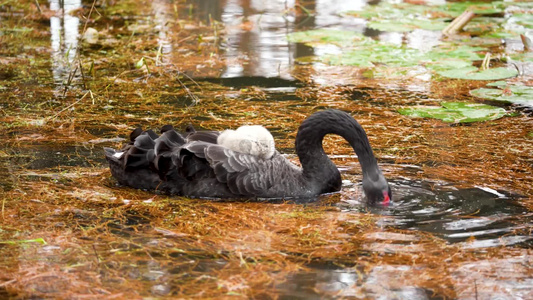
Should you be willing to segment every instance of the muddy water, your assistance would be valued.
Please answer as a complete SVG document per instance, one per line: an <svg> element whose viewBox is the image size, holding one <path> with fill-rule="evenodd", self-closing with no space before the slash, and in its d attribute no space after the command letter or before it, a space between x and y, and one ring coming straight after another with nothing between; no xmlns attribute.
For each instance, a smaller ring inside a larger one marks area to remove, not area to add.
<svg viewBox="0 0 533 300"><path fill-rule="evenodd" d="M394 299L475 298L526 299L532 297L532 236L531 117L522 110L506 106L511 116L495 121L456 127L439 121L401 117L395 110L403 105L428 105L443 100L471 101L467 91L481 83L421 78L409 81L367 78L357 69L298 63L297 58L338 51L324 46L315 48L287 42L286 33L311 28L336 28L356 31L372 38L423 49L439 42L441 33L419 30L403 34L366 29L364 19L343 17L340 12L361 9L366 1L253 2L228 0L183 3L158 1L143 6L133 1L97 3L90 22L84 24L92 3L72 1L40 3L41 14L35 4L10 5L0 9L1 33L0 103L1 117L0 179L1 198L0 247L0 297L27 298L118 298L163 297L208 298L212 297L310 299L342 297ZM325 148L343 172L343 191L304 203L211 201L166 196L117 186L108 172L101 149L105 146L119 147L135 126L155 128L170 122L181 128L192 122L199 128L219 129L260 122L273 132L279 149L297 162L292 143L299 123L314 111L330 107L348 110L365 127L383 170L392 185L394 201L389 207L366 207L360 191L361 172L353 153L340 139L326 138ZM89 43L79 40L87 26L99 30L98 42ZM142 56L147 63L136 68Z"/></svg>

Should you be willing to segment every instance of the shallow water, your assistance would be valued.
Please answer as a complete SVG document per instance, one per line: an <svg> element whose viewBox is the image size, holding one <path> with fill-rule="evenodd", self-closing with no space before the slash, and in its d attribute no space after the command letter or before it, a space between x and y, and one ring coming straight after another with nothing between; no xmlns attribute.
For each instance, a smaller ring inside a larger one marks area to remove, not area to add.
<svg viewBox="0 0 533 300"><path fill-rule="evenodd" d="M498 120L464 125L452 125L429 119L411 119L396 113L404 105L434 105L443 100L473 101L468 91L485 83L434 78L426 75L402 78L397 76L371 77L363 69L333 66L298 59L325 53L340 54L338 46L311 46L288 42L287 33L314 28L333 28L351 30L371 38L425 51L444 39L439 31L384 32L367 28L365 19L342 16L345 10L360 10L371 3L364 1L288 1L284 2L200 1L179 2L153 1L147 6L133 1L96 3L99 15L86 24L101 33L97 43L89 44L80 40L92 2L64 1L64 12L56 0L41 5L42 15L34 4L18 8L12 3L0 9L0 109L2 145L0 149L0 297L25 298L127 298L156 297L211 298L219 297L305 299L346 298L411 299L455 298L460 299L527 299L533 297L532 264L532 119L523 109L502 105L510 115ZM393 189L393 203L387 207L366 205L360 191L361 171L352 150L341 140L328 137L323 145L343 174L344 184L340 192L305 201L213 201L164 196L117 186L107 170L102 147L120 147L134 127L157 128L168 122L182 128L191 123L200 128L221 130L251 123L262 123L273 132L279 150L295 161L293 140L299 123L313 111L336 107L350 112L366 129L381 166ZM504 45L493 50L520 51L520 43L509 37ZM518 64L524 73L515 80L530 82L531 64ZM135 68L142 57L148 64Z"/></svg>
<svg viewBox="0 0 533 300"><path fill-rule="evenodd" d="M396 199L391 207L381 210L370 210L374 212L387 216L378 222L381 226L390 226L400 228L430 232L452 243L463 242L474 236L477 241L473 243L463 243L465 247L487 247L525 242L530 241L532 237L525 230L533 226L531 222L533 215L517 201L520 197L507 194L487 188L480 187L464 188L457 188L452 185L437 184L430 182L422 182L403 181L392 183Z"/></svg>
<svg viewBox="0 0 533 300"><path fill-rule="evenodd" d="M277 287L283 299L321 299L324 294L334 297L356 298L369 297L383 299L412 299L416 300L435 299L441 299L441 297L433 294L430 290L426 290L417 286L405 278L415 273L427 271L415 268L409 265L385 265L375 267L365 276L361 276L362 272L357 266L349 268L335 268L335 266L316 266L309 272L304 272L293 275L284 283ZM511 259L483 260L476 263L462 265L451 271L453 275L453 280L457 290L457 298L471 298L474 294L480 299L528 299L531 295L530 287L533 281L529 276L519 274L528 268L529 260L523 258ZM518 275L511 280L504 279L494 275L500 275L504 278L508 277L508 272L512 272L518 269ZM473 287L469 284L474 281L478 282ZM513 291L513 296L508 295L508 291Z"/></svg>

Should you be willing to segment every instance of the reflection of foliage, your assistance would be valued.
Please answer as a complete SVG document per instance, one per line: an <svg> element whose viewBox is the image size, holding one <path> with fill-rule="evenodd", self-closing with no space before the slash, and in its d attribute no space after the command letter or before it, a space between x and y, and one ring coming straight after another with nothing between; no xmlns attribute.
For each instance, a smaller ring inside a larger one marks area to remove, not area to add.
<svg viewBox="0 0 533 300"><path fill-rule="evenodd" d="M442 107L425 107L405 108L398 110L401 114L413 117L430 118L440 119L445 122L454 123L466 123L482 121L493 120L503 117L507 112L502 108L492 106L483 104L473 103L447 102L441 102Z"/></svg>

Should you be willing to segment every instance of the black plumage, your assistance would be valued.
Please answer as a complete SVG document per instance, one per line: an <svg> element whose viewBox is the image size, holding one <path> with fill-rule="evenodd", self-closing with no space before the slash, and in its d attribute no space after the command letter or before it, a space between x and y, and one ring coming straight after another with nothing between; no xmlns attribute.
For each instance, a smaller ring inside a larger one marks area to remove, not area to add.
<svg viewBox="0 0 533 300"><path fill-rule="evenodd" d="M197 131L190 125L184 134L177 133L170 125L164 126L160 136L149 130L135 129L130 136L130 143L126 144L120 152L106 147L105 152L112 174L120 184L136 188L156 190L166 193L191 197L222 198L305 198L340 190L341 186L341 176L336 166L327 156L322 146L322 140L326 134L338 134L348 141L358 156L363 172L363 189L369 201L374 202L381 201L388 202L391 197L390 188L378 166L366 134L360 124L347 113L337 110L326 110L315 113L304 121L299 128L296 139L296 151L303 167L298 167L276 151L273 156L267 159L247 153L239 153L216 143L219 132L213 131Z"/></svg>

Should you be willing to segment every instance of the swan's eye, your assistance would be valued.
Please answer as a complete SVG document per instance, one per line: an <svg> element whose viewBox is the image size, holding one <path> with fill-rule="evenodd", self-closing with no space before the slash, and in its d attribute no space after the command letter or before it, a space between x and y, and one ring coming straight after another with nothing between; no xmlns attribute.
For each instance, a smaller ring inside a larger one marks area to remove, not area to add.
<svg viewBox="0 0 533 300"><path fill-rule="evenodd" d="M388 206L390 203L390 197L387 191L383 191L383 200L382 204Z"/></svg>

